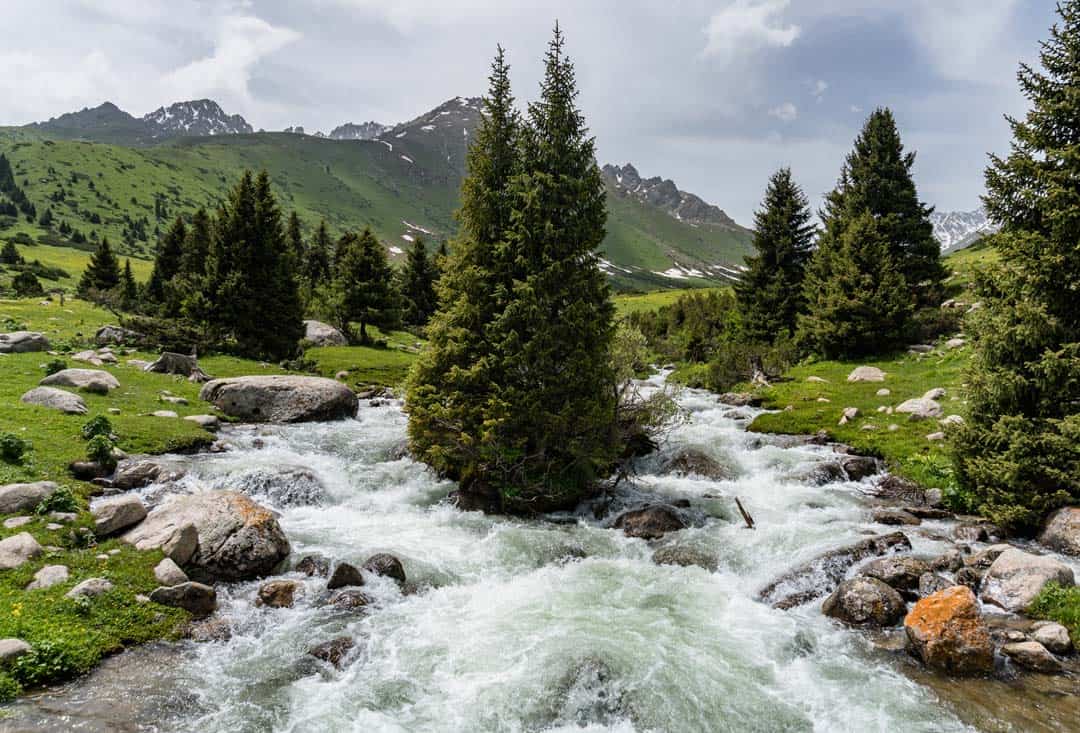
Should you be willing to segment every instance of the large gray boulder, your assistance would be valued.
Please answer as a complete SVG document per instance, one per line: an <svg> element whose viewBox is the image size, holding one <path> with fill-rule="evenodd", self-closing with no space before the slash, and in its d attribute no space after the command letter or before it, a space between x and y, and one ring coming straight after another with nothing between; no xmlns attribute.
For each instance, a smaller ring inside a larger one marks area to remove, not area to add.
<svg viewBox="0 0 1080 733"><path fill-rule="evenodd" d="M920 398L906 400L895 408L895 412L901 414L908 414L910 420L922 420L940 418L943 414L943 409L939 403L932 399Z"/></svg>
<svg viewBox="0 0 1080 733"><path fill-rule="evenodd" d="M88 409L83 399L74 393L48 386L40 386L26 392L19 400L24 403L36 405L57 410L69 414L86 414Z"/></svg>
<svg viewBox="0 0 1080 733"><path fill-rule="evenodd" d="M177 585L157 587L149 596L150 601L167 606L181 608L189 612L196 618L204 618L212 614L217 606L216 591L212 587L196 582L184 582Z"/></svg>
<svg viewBox="0 0 1080 733"><path fill-rule="evenodd" d="M229 491L205 491L190 495L176 496L151 511L145 520L123 536L123 540L139 549L164 548L184 534L188 525L194 526L198 539L195 550L184 565L190 576L202 582L248 580L269 575L291 551L290 545L273 513L241 494Z"/></svg>
<svg viewBox="0 0 1080 733"><path fill-rule="evenodd" d="M347 340L340 330L328 324L314 320L304 320L305 331L304 340L316 346L326 346L347 345Z"/></svg>
<svg viewBox="0 0 1080 733"><path fill-rule="evenodd" d="M848 376L847 381L851 383L868 382L884 382L887 374L879 368L868 366L860 366L853 370Z"/></svg>
<svg viewBox="0 0 1080 733"><path fill-rule="evenodd" d="M1003 654L1020 666L1038 672L1050 674L1061 673L1062 665L1043 645L1036 641L1023 641L1003 645L1001 650Z"/></svg>
<svg viewBox="0 0 1080 733"><path fill-rule="evenodd" d="M930 569L928 563L915 557L907 556L893 556L873 560L861 567L858 571L863 575L878 579L904 595L913 598L917 596L921 577L924 573L928 573Z"/></svg>
<svg viewBox="0 0 1080 733"><path fill-rule="evenodd" d="M1012 612L1021 612L1028 608L1047 583L1054 582L1064 586L1074 586L1074 573L1067 565L1051 557L1035 555L1015 548L1010 548L999 555L986 572L981 587L981 599Z"/></svg>
<svg viewBox="0 0 1080 733"><path fill-rule="evenodd" d="M24 511L34 511L39 503L59 488L56 483L49 481L40 481L40 482L8 484L0 487L0 514L11 514Z"/></svg>
<svg viewBox="0 0 1080 733"><path fill-rule="evenodd" d="M98 346L115 345L137 345L143 343L146 339L145 335L136 331L116 325L106 325L99 328L95 334L95 341Z"/></svg>
<svg viewBox="0 0 1080 733"><path fill-rule="evenodd" d="M17 331L8 333L0 333L0 353L17 353L40 352L49 350L51 346L47 338L41 332Z"/></svg>
<svg viewBox="0 0 1080 733"><path fill-rule="evenodd" d="M358 398L347 386L335 380L317 377L275 375L271 376L250 376L212 380L203 386L199 398L214 404L227 415L251 422L265 422L286 423L335 420L355 417L358 407Z"/></svg>
<svg viewBox="0 0 1080 733"><path fill-rule="evenodd" d="M156 360L143 368L144 372L171 374L175 374L187 377L189 381L198 382L207 382L209 378L198 365L197 358L191 355L186 355L173 352L163 352Z"/></svg>
<svg viewBox="0 0 1080 733"><path fill-rule="evenodd" d="M70 576L69 568L66 565L47 565L43 567L35 573L33 581L27 585L26 590L46 589L58 584L66 582Z"/></svg>
<svg viewBox="0 0 1080 733"><path fill-rule="evenodd" d="M1080 556L1080 507L1064 507L1054 512L1047 520L1039 537L1040 542L1062 553L1075 556Z"/></svg>
<svg viewBox="0 0 1080 733"><path fill-rule="evenodd" d="M94 518L95 532L99 537L107 536L128 528L141 522L147 515L146 507L138 496L130 494L100 500L93 505L91 512Z"/></svg>
<svg viewBox="0 0 1080 733"><path fill-rule="evenodd" d="M98 394L108 394L109 391L120 387L119 381L111 373L101 370L73 368L68 368L48 376L41 380L40 384L44 386L55 386L76 388L82 391Z"/></svg>
<svg viewBox="0 0 1080 733"><path fill-rule="evenodd" d="M869 577L857 577L843 581L825 601L821 609L824 614L852 625L893 626L904 616L905 608L904 600L897 591L877 578Z"/></svg>
<svg viewBox="0 0 1080 733"><path fill-rule="evenodd" d="M22 532L0 541L0 570L12 569L20 566L31 559L38 557L43 553L43 549L33 536L26 532Z"/></svg>

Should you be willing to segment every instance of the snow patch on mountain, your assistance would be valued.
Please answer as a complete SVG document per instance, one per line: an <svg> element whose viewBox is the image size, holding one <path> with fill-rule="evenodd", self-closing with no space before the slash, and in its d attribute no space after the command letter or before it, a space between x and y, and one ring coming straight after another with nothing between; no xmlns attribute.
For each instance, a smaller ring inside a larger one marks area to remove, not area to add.
<svg viewBox="0 0 1080 733"><path fill-rule="evenodd" d="M227 115L215 101L207 99L202 99L175 103L158 109L146 115L141 120L151 128L151 136L159 138L182 136L207 136L241 134L252 134L254 130L241 115Z"/></svg>
<svg viewBox="0 0 1080 733"><path fill-rule="evenodd" d="M984 210L980 208L969 212L935 212L931 215L930 220L933 226L933 233L941 245L943 253L959 250L972 244L983 236L997 231L997 227L990 222Z"/></svg>
<svg viewBox="0 0 1080 733"><path fill-rule="evenodd" d="M389 128L385 125L372 121L361 123L346 123L335 128L331 131L329 137L336 140L373 140L384 134Z"/></svg>

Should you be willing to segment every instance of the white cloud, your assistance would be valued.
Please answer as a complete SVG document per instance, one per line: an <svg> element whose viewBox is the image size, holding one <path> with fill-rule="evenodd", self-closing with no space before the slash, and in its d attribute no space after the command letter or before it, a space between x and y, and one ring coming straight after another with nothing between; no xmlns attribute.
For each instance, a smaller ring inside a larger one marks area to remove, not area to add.
<svg viewBox="0 0 1080 733"><path fill-rule="evenodd" d="M717 57L726 62L734 60L738 53L762 47L789 47L799 35L802 29L792 24L784 25L779 16L788 8L789 0L734 0L725 7L712 15L705 30L707 41L704 53L708 56Z"/></svg>
<svg viewBox="0 0 1080 733"><path fill-rule="evenodd" d="M790 101L781 104L769 110L769 115L774 117L786 123L794 121L798 116L798 108Z"/></svg>
<svg viewBox="0 0 1080 733"><path fill-rule="evenodd" d="M811 94L820 102L823 98L823 97L829 86L828 82L818 79L813 85Z"/></svg>

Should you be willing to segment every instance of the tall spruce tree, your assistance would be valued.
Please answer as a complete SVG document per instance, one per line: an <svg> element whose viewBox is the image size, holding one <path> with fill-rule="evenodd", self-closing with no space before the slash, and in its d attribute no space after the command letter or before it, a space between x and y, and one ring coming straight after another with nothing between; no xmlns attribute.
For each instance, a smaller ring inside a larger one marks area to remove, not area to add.
<svg viewBox="0 0 1080 733"><path fill-rule="evenodd" d="M761 208L755 213L754 244L756 255L746 259L747 270L735 286L743 317L743 324L747 337L753 341L771 343L779 337L789 337L794 334L798 314L804 305L803 282L806 264L809 260L816 231L808 201L802 190L793 180L790 169L784 168L774 174L770 179Z"/></svg>
<svg viewBox="0 0 1080 733"><path fill-rule="evenodd" d="M130 259L125 259L125 266L121 278L120 291L121 289L120 300L121 307L125 310L131 310L136 306L138 298L138 288L133 273Z"/></svg>
<svg viewBox="0 0 1080 733"><path fill-rule="evenodd" d="M969 316L968 326L974 336L975 354L968 378L969 420L953 437L959 482L976 497L977 510L1013 530L1033 530L1047 511L1080 501L1080 288L1080 185L1080 160L1076 155L1080 124L1080 1L1066 0L1057 6L1060 17L1040 51L1041 69L1023 63L1018 74L1019 87L1032 106L1023 119L1008 118L1014 137L1008 157L992 156L987 170L985 203L989 217L1003 228L994 239L1003 266L978 281L978 294L985 307Z"/></svg>
<svg viewBox="0 0 1080 733"><path fill-rule="evenodd" d="M400 290L404 304L402 319L407 326L425 326L436 310L437 298L435 291L435 283L439 275L435 263L428 255L423 238L417 237L408 254L406 262L400 273Z"/></svg>
<svg viewBox="0 0 1080 733"><path fill-rule="evenodd" d="M290 213L286 230L289 254L291 258L294 267L298 267L305 261L305 246L303 240L301 223L295 210Z"/></svg>
<svg viewBox="0 0 1080 733"><path fill-rule="evenodd" d="M0 264L5 264L9 265L22 264L24 261L15 244L12 240L7 240L0 252Z"/></svg>
<svg viewBox="0 0 1080 733"><path fill-rule="evenodd" d="M351 323L359 324L360 343L370 343L367 327L372 326L385 330L397 327L400 323L401 309L392 269L387 259L386 251L368 228L360 234L346 233L339 242L331 290L328 300L334 321L345 334L351 333Z"/></svg>
<svg viewBox="0 0 1080 733"><path fill-rule="evenodd" d="M174 221L159 243L152 272L147 284L145 292L147 299L159 305L166 305L170 283L180 270L184 255L185 243L188 234L187 227L182 218L178 216ZM166 313L171 316L175 313Z"/></svg>
<svg viewBox="0 0 1080 733"><path fill-rule="evenodd" d="M87 267L80 279L77 291L81 297L96 298L112 291L120 284L121 274L119 263L109 244L108 239L103 237L92 254Z"/></svg>
<svg viewBox="0 0 1080 733"><path fill-rule="evenodd" d="M303 275L310 288L315 288L329 280L331 273L331 259L334 248L325 220L322 220L315 232L302 267Z"/></svg>
<svg viewBox="0 0 1080 733"><path fill-rule="evenodd" d="M201 278L207 274L208 261L212 247L213 223L210 216L205 208L199 208L193 216L182 248L183 252L180 264L179 271L182 276Z"/></svg>

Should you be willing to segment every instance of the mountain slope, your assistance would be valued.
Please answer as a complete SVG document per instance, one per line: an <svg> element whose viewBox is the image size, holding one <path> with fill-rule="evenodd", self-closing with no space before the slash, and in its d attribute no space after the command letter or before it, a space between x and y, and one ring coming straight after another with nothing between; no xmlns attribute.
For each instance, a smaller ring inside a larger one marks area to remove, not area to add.
<svg viewBox="0 0 1080 733"><path fill-rule="evenodd" d="M943 254L957 251L971 245L987 234L995 232L997 228L989 221L984 210L980 208L969 212L935 212L930 216L934 229L934 234L940 243Z"/></svg>

